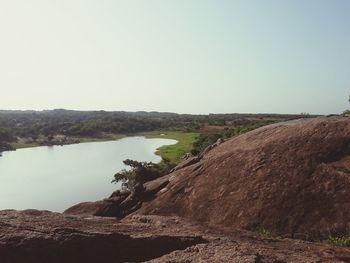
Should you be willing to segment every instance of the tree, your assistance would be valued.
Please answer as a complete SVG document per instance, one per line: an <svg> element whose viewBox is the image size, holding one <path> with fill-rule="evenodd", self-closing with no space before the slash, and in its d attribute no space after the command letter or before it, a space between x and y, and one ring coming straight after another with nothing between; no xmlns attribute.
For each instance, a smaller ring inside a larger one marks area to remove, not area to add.
<svg viewBox="0 0 350 263"><path fill-rule="evenodd" d="M346 110L341 114L344 116L349 116L350 114L350 110ZM350 103L350 94L348 100Z"/></svg>
<svg viewBox="0 0 350 263"><path fill-rule="evenodd" d="M122 162L126 165L130 167L130 169L124 169L114 175L113 183L122 182L122 188L127 190L134 191L137 186L151 180L153 180L166 174L175 166L168 161L170 160L163 159L163 161L158 164L151 162L140 162L133 160L127 159Z"/></svg>

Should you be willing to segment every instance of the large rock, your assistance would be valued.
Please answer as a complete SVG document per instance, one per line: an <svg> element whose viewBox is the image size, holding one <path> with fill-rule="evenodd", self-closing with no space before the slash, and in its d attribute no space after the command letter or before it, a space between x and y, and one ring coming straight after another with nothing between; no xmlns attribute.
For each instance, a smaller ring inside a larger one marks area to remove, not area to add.
<svg viewBox="0 0 350 263"><path fill-rule="evenodd" d="M162 256L175 250L181 250L196 244L208 242L191 229L183 231L178 223L180 219L172 218L164 218L148 216L135 217L124 222L120 222L113 218L90 217L86 218L66 215L45 211L29 210L20 212L11 210L0 211L0 263L37 263L104 262L141 262ZM186 226L185 221L181 225Z"/></svg>
<svg viewBox="0 0 350 263"><path fill-rule="evenodd" d="M143 185L141 184L137 186L134 192L125 192L118 190L113 193L110 197L103 200L92 202L83 202L75 205L69 208L64 211L65 214L76 215L91 215L96 216L111 217L122 218L126 216L140 208L142 203L143 202L152 200L158 192L164 188L170 182L166 177L162 177L155 181L151 181Z"/></svg>
<svg viewBox="0 0 350 263"><path fill-rule="evenodd" d="M328 245L285 239L275 239L263 237L244 231L231 231L227 232L223 229L217 230L204 229L202 226L190 223L178 217L168 217L135 215L129 219L121 221L112 218L90 217L80 217L49 212L45 211L29 210L20 212L11 210L0 211L0 263L51 263L104 262L143 262L149 260L153 262L171 262L175 263L194 262L311 262L350 262L350 251L345 249L332 247Z"/></svg>
<svg viewBox="0 0 350 263"><path fill-rule="evenodd" d="M75 205L69 208L64 211L65 214L86 216L91 215L96 216L115 217L120 218L124 217L125 213L126 213L125 208L125 203L126 199L130 200L132 195L130 192L115 191L110 197L103 200L92 202L83 202ZM129 212L129 210L132 207L127 207ZM127 203L130 205L130 202Z"/></svg>
<svg viewBox="0 0 350 263"><path fill-rule="evenodd" d="M343 117L332 117L297 120L266 126L224 142L209 150L196 162L166 176L169 182L165 189L158 192L152 201L144 203L137 213L167 215L178 215L211 225L248 229L252 230L262 228L278 235L308 239L326 238L330 235L350 234L350 119Z"/></svg>

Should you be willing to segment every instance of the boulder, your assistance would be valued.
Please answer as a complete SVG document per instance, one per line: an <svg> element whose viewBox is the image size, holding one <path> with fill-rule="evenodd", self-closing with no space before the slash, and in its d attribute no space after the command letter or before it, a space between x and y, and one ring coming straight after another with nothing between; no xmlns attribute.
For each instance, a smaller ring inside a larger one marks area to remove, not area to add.
<svg viewBox="0 0 350 263"><path fill-rule="evenodd" d="M149 182L144 185L140 184L136 186L134 192L126 191L122 191L118 190L112 193L110 197L103 200L98 201L94 202L86 202L80 203L69 208L64 211L65 214L76 215L82 215L84 216L89 215L107 217L113 217L122 218L131 213L135 211L141 207L142 202L146 201L150 201L154 197L156 193L165 187L170 181L165 177L158 180Z"/></svg>
<svg viewBox="0 0 350 263"><path fill-rule="evenodd" d="M310 239L324 239L331 235L338 236L350 233L350 118L342 117L322 117L310 119L302 119L266 126L220 143L206 152L202 158L183 163L172 173L165 177L169 179L166 191L159 191L152 201L144 203L136 213L166 215L177 215L209 225L252 230L265 229L280 236Z"/></svg>

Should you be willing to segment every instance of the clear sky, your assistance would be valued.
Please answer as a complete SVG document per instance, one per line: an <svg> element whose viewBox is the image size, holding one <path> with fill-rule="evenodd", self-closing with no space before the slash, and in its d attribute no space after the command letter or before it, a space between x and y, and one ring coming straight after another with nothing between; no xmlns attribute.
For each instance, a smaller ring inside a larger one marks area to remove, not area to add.
<svg viewBox="0 0 350 263"><path fill-rule="evenodd" d="M350 92L350 1L342 0L181 0L0 0L0 109L44 109L63 108L85 110L96 109L138 111L167 111L183 113L222 113L226 112L275 113L339 113L350 107L347 99Z"/></svg>

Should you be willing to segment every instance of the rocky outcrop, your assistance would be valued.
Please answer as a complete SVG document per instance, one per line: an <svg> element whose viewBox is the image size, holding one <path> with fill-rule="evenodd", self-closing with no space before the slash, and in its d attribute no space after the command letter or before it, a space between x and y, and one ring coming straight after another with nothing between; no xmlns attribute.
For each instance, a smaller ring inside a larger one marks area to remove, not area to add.
<svg viewBox="0 0 350 263"><path fill-rule="evenodd" d="M86 218L70 216L45 211L29 210L20 212L7 210L0 212L0 262L5 263L35 263L48 262L52 263L87 262L141 262L162 256L176 250L181 250L196 244L208 242L192 230L182 231L178 219L147 216L136 216L124 222L120 222L115 219L92 217ZM182 225L186 226L185 221ZM169 225L173 227L165 227Z"/></svg>
<svg viewBox="0 0 350 263"><path fill-rule="evenodd" d="M65 214L78 215L85 215L83 216L90 215L101 216L122 218L126 214L125 207L129 212L132 207L136 205L137 201L131 206L129 200L131 200L133 195L129 192L115 191L110 197L100 201L92 202L83 202L73 206L64 211ZM130 207L126 207L126 202Z"/></svg>
<svg viewBox="0 0 350 263"><path fill-rule="evenodd" d="M166 186L170 181L166 178L161 178L158 180L149 182L144 185L140 185L136 188L134 192L116 190L110 197L100 201L92 202L86 202L80 203L69 208L64 212L65 214L78 215L90 215L108 217L113 217L122 218L126 216L140 208L142 203L148 201L152 200L158 192Z"/></svg>
<svg viewBox="0 0 350 263"><path fill-rule="evenodd" d="M350 251L345 249L332 247L328 245L285 239L275 239L262 237L250 232L221 229L207 229L174 216L168 217L135 215L127 219L120 221L113 218L89 217L82 217L49 212L33 210L21 211L6 210L0 212L0 262L5 263L38 263L103 262L142 262L146 261L155 262L253 262L350 262Z"/></svg>
<svg viewBox="0 0 350 263"><path fill-rule="evenodd" d="M184 161L179 164L170 171L170 173L171 173L184 168L188 166L192 165L199 162L201 158L202 157L197 156L193 156L188 158Z"/></svg>
<svg viewBox="0 0 350 263"><path fill-rule="evenodd" d="M222 226L252 230L262 228L281 236L310 239L326 238L330 235L350 234L350 119L342 117L330 117L298 120L266 126L223 142L207 151L200 159L173 172L160 180L169 180L169 184L162 190L158 192L153 200L144 203L136 213L166 215L178 215L213 226Z"/></svg>
<svg viewBox="0 0 350 263"><path fill-rule="evenodd" d="M216 240L210 235L210 242L189 247L181 251L174 251L161 257L148 261L154 263L165 263L163 262L180 263L188 262L195 263L201 263L205 262L216 263L231 262L254 263L316 263L323 262L331 263L350 262L349 253L348 249L341 249L322 244L314 243L308 243L304 241L296 240L264 238L255 236L251 233L243 233L238 231L232 235L224 237L219 235Z"/></svg>

